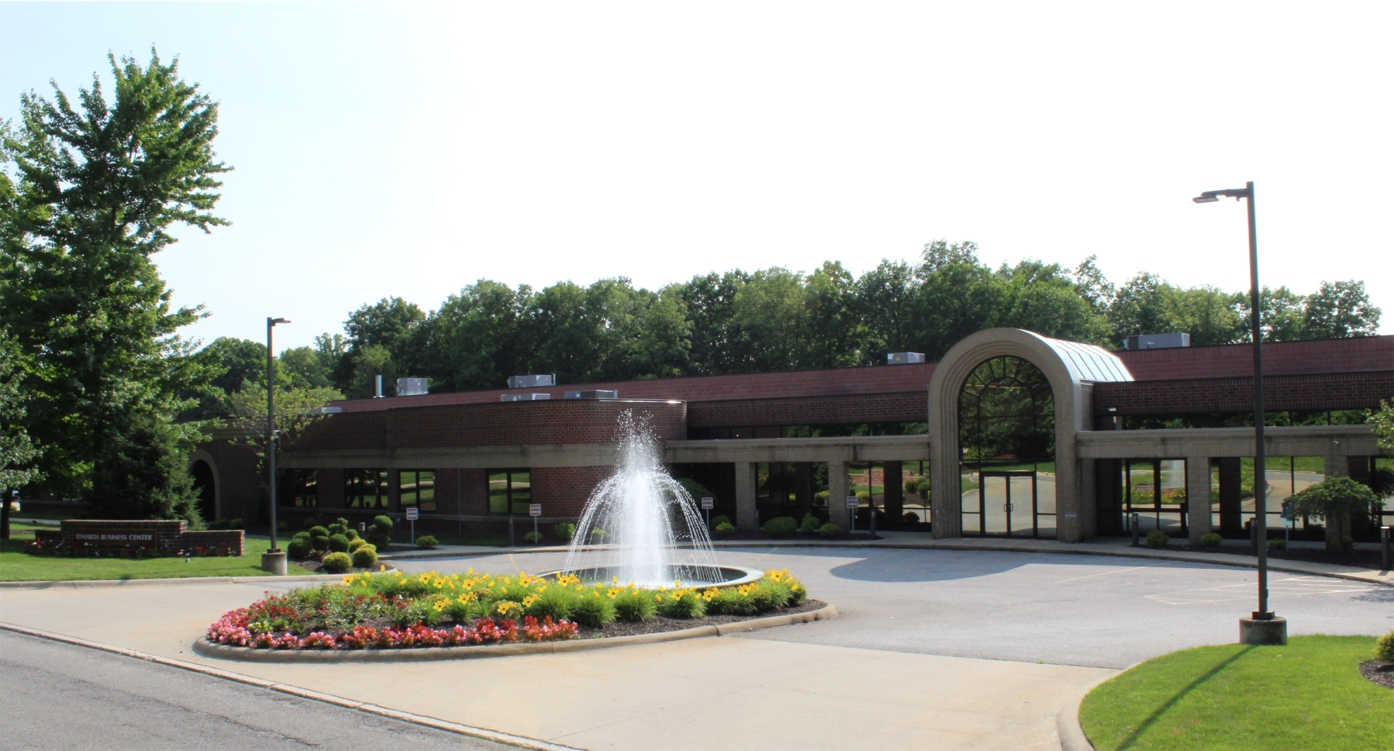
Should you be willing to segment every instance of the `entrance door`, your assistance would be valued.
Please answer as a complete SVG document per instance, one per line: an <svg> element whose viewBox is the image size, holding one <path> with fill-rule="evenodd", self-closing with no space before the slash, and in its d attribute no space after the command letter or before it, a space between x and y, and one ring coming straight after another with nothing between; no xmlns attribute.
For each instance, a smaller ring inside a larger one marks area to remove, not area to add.
<svg viewBox="0 0 1394 751"><path fill-rule="evenodd" d="M983 471L980 476L979 492L983 534L1003 536L1034 536L1036 532L1035 525L1036 507L1036 473L1031 471L1013 471L989 472Z"/></svg>

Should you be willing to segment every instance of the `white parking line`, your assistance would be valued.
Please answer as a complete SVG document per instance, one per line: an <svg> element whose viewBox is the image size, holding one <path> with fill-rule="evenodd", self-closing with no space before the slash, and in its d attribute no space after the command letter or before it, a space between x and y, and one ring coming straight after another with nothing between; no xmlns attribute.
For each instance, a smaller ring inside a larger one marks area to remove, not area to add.
<svg viewBox="0 0 1394 751"><path fill-rule="evenodd" d="M1107 575L1122 573L1129 571L1138 570L1152 567L1142 566L1133 567L1098 573L1054 582L1056 584L1060 584Z"/></svg>

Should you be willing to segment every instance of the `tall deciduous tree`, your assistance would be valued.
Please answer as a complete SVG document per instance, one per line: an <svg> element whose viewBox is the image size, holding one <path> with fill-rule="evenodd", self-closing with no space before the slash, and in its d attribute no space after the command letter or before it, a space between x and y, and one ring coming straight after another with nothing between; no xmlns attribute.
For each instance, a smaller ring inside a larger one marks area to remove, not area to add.
<svg viewBox="0 0 1394 751"><path fill-rule="evenodd" d="M201 308L171 308L170 294L150 257L174 242L172 227L189 225L206 231L227 222L211 213L218 199L219 175L230 169L216 159L217 104L179 76L177 61L166 66L153 51L148 65L109 56L116 100L109 105L99 78L79 93L77 107L55 83L53 102L31 93L22 96L20 128L3 142L16 170L14 208L6 217L0 312L31 367L25 385L30 433L46 449L41 462L50 490L71 495L84 490L89 501L112 515L165 516L192 505L180 453L198 434L197 425L177 425L172 418L190 404L178 395L198 390L213 375L194 358L175 332L201 315Z"/></svg>
<svg viewBox="0 0 1394 751"><path fill-rule="evenodd" d="M1377 334L1381 310L1370 303L1363 281L1352 281L1322 282L1317 292L1306 298L1303 313L1303 337L1311 339L1368 336Z"/></svg>

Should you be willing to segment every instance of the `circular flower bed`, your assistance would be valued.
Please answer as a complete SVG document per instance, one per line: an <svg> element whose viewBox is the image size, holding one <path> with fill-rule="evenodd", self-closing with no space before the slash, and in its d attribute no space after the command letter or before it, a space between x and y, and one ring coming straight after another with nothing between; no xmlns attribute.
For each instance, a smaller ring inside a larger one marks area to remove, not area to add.
<svg viewBox="0 0 1394 751"><path fill-rule="evenodd" d="M672 588L645 589L616 582L584 585L573 575L545 579L528 575L504 576L476 573L471 569L465 574L405 574L399 570L346 575L341 583L303 588L268 596L250 606L230 611L207 629L208 642L254 649L351 649L462 646L521 641L540 642L576 638L585 630L599 636L659 618L690 620L713 616L752 616L802 605L808 592L787 570L770 571L754 583L733 587L700 589L675 582Z"/></svg>

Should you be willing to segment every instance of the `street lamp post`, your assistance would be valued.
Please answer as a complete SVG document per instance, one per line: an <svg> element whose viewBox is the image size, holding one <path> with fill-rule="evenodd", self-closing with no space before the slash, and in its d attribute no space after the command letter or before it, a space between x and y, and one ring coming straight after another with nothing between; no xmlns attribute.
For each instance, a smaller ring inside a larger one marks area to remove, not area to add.
<svg viewBox="0 0 1394 751"><path fill-rule="evenodd" d="M1238 200L1247 198L1247 210L1251 284L1250 297L1251 319L1250 323L1254 364L1253 406L1255 429L1254 487L1255 499L1254 533L1257 540L1258 584L1258 608L1251 616L1240 620L1240 642L1246 644L1286 644L1286 620L1274 615L1268 604L1268 581L1266 515L1267 511L1266 460L1265 454L1261 315L1256 230L1254 182L1249 181L1245 188L1207 191L1192 200L1197 203L1209 203L1218 201L1220 197L1232 197Z"/></svg>
<svg viewBox="0 0 1394 751"><path fill-rule="evenodd" d="M274 421L274 396L275 386L274 377L273 330L275 325L282 323L291 323L288 319L267 317L267 360L268 418L267 425L268 437L267 452L270 517L270 547L268 553L263 554L263 569L276 575L286 575L287 571L286 553L279 550L277 538L277 513L276 450L277 432Z"/></svg>

